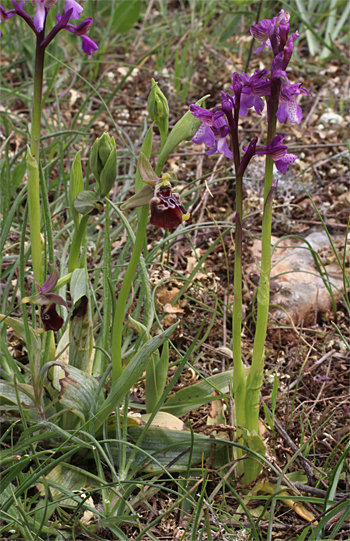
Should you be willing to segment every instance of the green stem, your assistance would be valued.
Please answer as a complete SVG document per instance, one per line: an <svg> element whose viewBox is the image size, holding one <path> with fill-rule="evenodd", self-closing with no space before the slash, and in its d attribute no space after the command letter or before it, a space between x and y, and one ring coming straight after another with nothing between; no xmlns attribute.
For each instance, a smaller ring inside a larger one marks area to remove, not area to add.
<svg viewBox="0 0 350 541"><path fill-rule="evenodd" d="M234 291L233 314L233 354L234 376L234 391L236 419L237 430L236 437L240 438L242 434L242 430L245 426L245 375L241 352L242 307L242 177L236 177L236 211L235 250L234 273ZM236 449L240 455L241 450Z"/></svg>
<svg viewBox="0 0 350 541"><path fill-rule="evenodd" d="M139 216L138 225L135 242L130 260L124 276L122 286L119 293L113 318L112 333L112 365L113 383L122 376L122 358L121 354L122 338L123 325L125 309L130 291L132 286L133 280L140 258L146 233L146 228L148 219L149 205L141 206L141 212Z"/></svg>
<svg viewBox="0 0 350 541"><path fill-rule="evenodd" d="M273 171L273 161L271 157L266 156L264 191L264 210L262 228L262 249L260 273L257 298L257 319L252 358L251 368L247 379L246 402L246 427L249 432L254 431L259 435L259 413L260 395L263 377L264 359L264 350L267 331L270 297L271 244L272 209ZM278 106L278 98L280 90L280 80L272 80L271 85L271 97L269 105L269 121L267 139L267 143L271 142L275 135L276 131L276 114Z"/></svg>
<svg viewBox="0 0 350 541"><path fill-rule="evenodd" d="M72 243L69 256L68 267L68 272L71 273L78 268L78 265L80 253L80 249L83 237L84 235L89 217L88 215L82 217L78 228L74 231Z"/></svg>
<svg viewBox="0 0 350 541"><path fill-rule="evenodd" d="M40 144L40 129L42 102L43 70L44 64L45 48L41 47L45 32L44 28L37 36L34 84L34 92L32 108L31 141L29 160L33 161L29 167L27 160L28 176L28 185L27 185L30 234L31 241L32 259L34 278L39 284L43 284L44 270L42 262L42 253L40 227L41 222L40 217L40 186L38 164L39 164ZM37 165L35 169L34 159Z"/></svg>
<svg viewBox="0 0 350 541"><path fill-rule="evenodd" d="M235 241L234 280L234 293L232 329L233 338L232 342L233 346L234 386L235 414L235 422L237 427L236 434L237 441L241 444L243 443L241 438L245 424L245 400L246 378L242 360L241 347L242 317L242 233L243 211L243 178L237 174L240 164L240 157L238 131L239 115L239 96L236 96L236 105L233 118L232 113L227 113L227 117L230 128L232 144L234 165L236 176L236 218ZM234 454L238 460L242 455L242 450L237 448Z"/></svg>

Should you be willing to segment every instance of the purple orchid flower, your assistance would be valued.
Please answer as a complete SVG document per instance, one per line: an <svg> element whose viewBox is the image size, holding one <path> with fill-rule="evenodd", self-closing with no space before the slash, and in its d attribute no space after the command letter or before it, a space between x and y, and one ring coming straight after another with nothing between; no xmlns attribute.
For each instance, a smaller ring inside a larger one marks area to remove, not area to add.
<svg viewBox="0 0 350 541"><path fill-rule="evenodd" d="M266 145L260 145L256 146L255 151L255 155L266 155L270 156L275 163L276 167L280 173L286 173L288 165L292 165L297 158L296 155L288 153L288 148L286 145L282 145L282 142L285 136L278 135L273 138L271 142ZM248 147L243 147L244 150L248 150Z"/></svg>
<svg viewBox="0 0 350 541"><path fill-rule="evenodd" d="M36 14L34 16L33 21L37 32L41 32L43 30L46 17L48 11L53 5L57 3L57 0L31 0L33 5L37 8ZM65 9L65 13L71 9L72 9L70 19L79 19L79 14L84 10L76 0L66 0Z"/></svg>
<svg viewBox="0 0 350 541"><path fill-rule="evenodd" d="M69 23L69 19L79 19L80 13L84 10L76 0L66 0L64 14L63 16L57 15L58 22L41 43L41 47L45 49L52 40L56 36L58 32L64 28L76 35L81 36L83 40L82 45L83 50L86 54L90 55L99 48L90 37L86 35L93 23L93 19L90 17L85 19L80 25L76 26ZM0 22L3 22L16 14L22 17L36 34L43 31L48 11L58 0L32 0L32 4L37 8L33 19L22 9L26 0L22 0L20 4L15 0L11 0L14 8L13 10L5 11L0 4Z"/></svg>
<svg viewBox="0 0 350 541"><path fill-rule="evenodd" d="M35 282L38 290L38 293L32 296L22 299L22 303L30 302L41 306L41 315L44 331L52 330L56 333L62 326L64 321L62 317L57 314L56 305L61 305L67 307L65 300L60 296L52 292L57 283L59 275L58 270L51 266L51 272L42 286Z"/></svg>
<svg viewBox="0 0 350 541"><path fill-rule="evenodd" d="M291 84L283 67L284 63L284 56L282 52L275 57L271 67L271 79L280 79L281 83L281 89L279 99L280 104L278 108L276 116L280 123L282 123L288 118L290 122L299 124L303 116L301 107L297 104L295 96L303 93L310 97L310 93L305 89L301 88L301 83Z"/></svg>
<svg viewBox="0 0 350 541"><path fill-rule="evenodd" d="M249 108L254 107L257 114L261 116L261 114L264 108L264 101L262 98L271 94L270 81L265 77L268 72L267 68L262 70L256 70L254 74L251 77L244 73L238 75L242 83L242 89L241 94L239 116L247 116ZM234 86L229 87L234 91Z"/></svg>
<svg viewBox="0 0 350 541"><path fill-rule="evenodd" d="M275 54L278 54L278 48L282 49L286 43L289 30L289 23L290 15L282 9L278 16L271 19L263 19L257 24L251 25L250 32L254 38L262 44L254 53L261 52L265 47L265 45L273 48Z"/></svg>
<svg viewBox="0 0 350 541"><path fill-rule="evenodd" d="M93 24L93 18L88 16L82 23L77 26L75 26L69 23L65 25L65 29L74 34L83 38L82 47L83 50L86 54L91 55L93 51L98 50L98 47L94 41L88 36L85 34L89 31ZM56 18L59 22L62 20L62 16L59 14L57 14Z"/></svg>
<svg viewBox="0 0 350 541"><path fill-rule="evenodd" d="M227 144L227 135L231 132L227 122L226 118L220 117L215 120L212 130L213 130L215 137L215 145L211 149L206 152L207 155L213 155L216 151L220 153L224 153L227 158L231 158L233 154L229 148Z"/></svg>
<svg viewBox="0 0 350 541"><path fill-rule="evenodd" d="M37 9L33 19L34 25L37 32L41 32L43 30L47 13L50 8L55 4L56 4L57 0L31 0L34 7L38 8Z"/></svg>
<svg viewBox="0 0 350 541"><path fill-rule="evenodd" d="M192 219L192 215L187 211L181 201L179 194L172 192L170 183L166 180L161 179L159 183L156 186L154 196L150 201L150 210L151 214L150 223L155 226L170 229L174 229L184 222L190 223Z"/></svg>
<svg viewBox="0 0 350 541"><path fill-rule="evenodd" d="M226 118L223 118L224 112L221 110L214 110L208 111L196 105L190 105L190 112L196 117L203 122L192 139L195 144L200 144L204 143L209 147L213 147L207 151L207 155L211 155L217 151L220 153L224 153L226 157L231 158L232 154L227 144L226 138L230 130Z"/></svg>
<svg viewBox="0 0 350 541"><path fill-rule="evenodd" d="M0 23L4 22L8 19L16 15L16 11L14 10L10 10L6 11L0 4ZM25 0L22 0L20 7L22 8L25 2ZM0 31L0 37L1 35L1 29Z"/></svg>
<svg viewBox="0 0 350 541"><path fill-rule="evenodd" d="M281 102L276 115L279 122L282 123L288 118L290 122L299 124L303 116L301 107L297 104L295 96L303 93L310 97L310 93L306 90L300 87L301 83L292 84L282 85L279 101Z"/></svg>

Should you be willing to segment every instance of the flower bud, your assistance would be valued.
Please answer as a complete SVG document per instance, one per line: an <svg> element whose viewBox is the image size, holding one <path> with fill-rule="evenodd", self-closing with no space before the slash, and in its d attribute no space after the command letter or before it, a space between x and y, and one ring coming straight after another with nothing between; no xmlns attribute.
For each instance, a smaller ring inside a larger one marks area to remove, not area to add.
<svg viewBox="0 0 350 541"><path fill-rule="evenodd" d="M161 136L161 140L165 142L168 132L168 127L169 109L168 102L162 91L160 89L157 82L152 78L152 88L148 98L147 108L152 121L156 123L159 129Z"/></svg>
<svg viewBox="0 0 350 541"><path fill-rule="evenodd" d="M116 146L114 138L110 137L108 133L104 133L101 137L96 139L92 147L89 161L91 169L95 177L97 184L97 189L101 197L105 197L109 192L115 181L117 173L117 165Z"/></svg>

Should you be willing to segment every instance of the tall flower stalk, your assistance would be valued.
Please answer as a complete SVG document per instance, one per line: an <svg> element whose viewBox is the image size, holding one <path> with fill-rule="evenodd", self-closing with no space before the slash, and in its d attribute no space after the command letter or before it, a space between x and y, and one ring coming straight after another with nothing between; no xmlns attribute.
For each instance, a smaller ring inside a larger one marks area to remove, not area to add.
<svg viewBox="0 0 350 541"><path fill-rule="evenodd" d="M300 84L290 84L286 72L293 50L294 41L298 36L298 32L289 36L289 14L283 10L271 20L264 19L251 27L251 34L262 44L255 52L261 52L266 46L271 48L274 56L269 79L267 69L258 70L252 75L233 73L233 84L230 88L234 95L222 92L221 106L214 107L210 112L196 105L191 105L190 110L202 123L192 140L199 144L204 143L210 148L206 153L210 155L217 151L225 154L226 158L233 159L236 184L236 214L234 280L233 326L234 394L237 430L236 439L256 451L262 450L263 445L259 437L259 406L264 364L264 352L267 329L269 309L271 257L271 235L273 188L273 169L274 163L279 173L285 173L297 156L288 153L288 147L282 144L283 137L276 134L277 120L301 123L302 112L294 97L302 93L309 94ZM257 318L251 366L246 378L241 351L242 305L242 225L244 220L242 198L242 183L245 170L254 155L266 155L264 186L264 200L262 234L262 251L257 299ZM238 131L239 116L245 116L252 107L259 116L264 108L266 99L268 126L266 145L258 145L257 137L253 138L248 147L243 147L245 153L241 158ZM259 472L260 466L254 460L247 460L239 470L244 475L243 482L248 483L254 480ZM236 457L242 457L241 451L237 450ZM227 140L228 136L231 144Z"/></svg>
<svg viewBox="0 0 350 541"><path fill-rule="evenodd" d="M16 0L12 0L13 9L5 11L0 4L0 22L4 22L8 19L16 15L21 17L31 29L36 37L34 79L34 89L32 107L31 132L31 140L27 150L27 168L28 182L27 186L28 204L28 216L30 231L33 270L35 281L39 284L43 282L44 268L42 255L43 251L41 236L41 219L39 162L40 152L40 131L42 107L43 76L44 72L45 50L60 30L65 29L83 38L83 51L90 54L99 47L86 35L93 22L92 18L85 19L80 25L74 26L68 22L72 19L78 19L80 12L84 10L76 0L66 0L64 16L57 15L58 22L49 33L45 35L46 18L51 7L56 4L57 0L32 0L32 4L36 7L36 13L32 19L23 8L24 0L20 4Z"/></svg>

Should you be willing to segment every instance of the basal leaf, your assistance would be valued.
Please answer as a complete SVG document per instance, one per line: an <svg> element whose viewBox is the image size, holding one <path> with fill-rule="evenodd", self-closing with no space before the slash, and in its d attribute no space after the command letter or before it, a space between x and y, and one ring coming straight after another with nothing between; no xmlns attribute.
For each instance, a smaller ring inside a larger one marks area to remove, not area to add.
<svg viewBox="0 0 350 541"><path fill-rule="evenodd" d="M233 375L233 370L228 370L228 371L211 376L195 384L181 389L171 396L161 408L164 411L171 413L177 417L184 415L192 410L197 408L206 403L216 399L212 395L214 390L218 390L223 394L228 394L230 383L232 387Z"/></svg>
<svg viewBox="0 0 350 541"><path fill-rule="evenodd" d="M84 422L88 419L92 404L98 385L98 381L92 376L74 367L72 367L59 360L46 363L42 369L42 375L44 382L46 388L52 397L57 397L61 405L70 410L80 418ZM103 401L103 395L98 396L97 412L102 405Z"/></svg>

